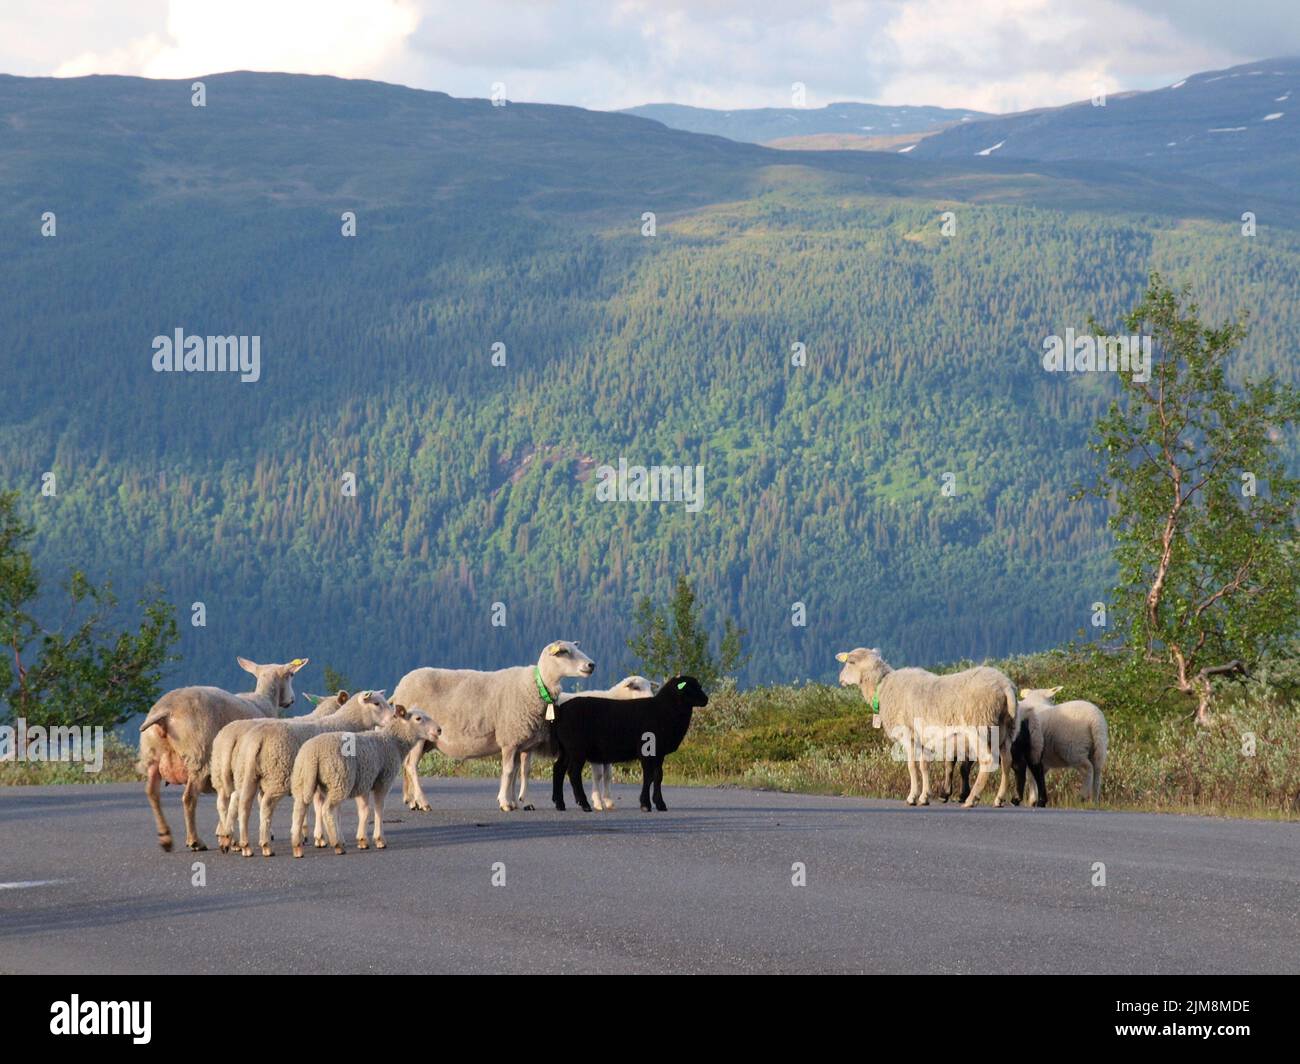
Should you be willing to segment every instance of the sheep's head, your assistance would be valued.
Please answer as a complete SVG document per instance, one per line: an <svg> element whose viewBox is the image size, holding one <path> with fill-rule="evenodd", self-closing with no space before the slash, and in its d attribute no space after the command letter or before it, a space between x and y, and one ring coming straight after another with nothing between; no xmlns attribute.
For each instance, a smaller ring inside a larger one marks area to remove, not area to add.
<svg viewBox="0 0 1300 1064"><path fill-rule="evenodd" d="M395 708L387 701L383 690L374 691L368 690L359 693L356 697L364 715L372 727L383 727L395 716Z"/></svg>
<svg viewBox="0 0 1300 1064"><path fill-rule="evenodd" d="M698 681L695 677L678 675L665 680L659 691L667 691L673 700L697 708L707 706L709 700Z"/></svg>
<svg viewBox="0 0 1300 1064"><path fill-rule="evenodd" d="M581 677L590 676L595 668L595 662L579 649L577 642L561 640L552 643L543 650L539 663L544 675L552 679L560 679L566 677Z"/></svg>
<svg viewBox="0 0 1300 1064"><path fill-rule="evenodd" d="M431 744L435 744L441 733L441 727L425 713L417 709L408 710L404 705L398 704L392 707L393 721L401 721L401 726L415 739L421 739Z"/></svg>
<svg viewBox="0 0 1300 1064"><path fill-rule="evenodd" d="M860 686L869 685L874 691L874 686L889 669L880 654L879 648L868 649L859 647L849 652L842 652L836 655L836 660L844 664L839 675L839 683L843 686Z"/></svg>
<svg viewBox="0 0 1300 1064"><path fill-rule="evenodd" d="M1051 704L1058 693L1062 690L1062 685L1053 688L1039 689L1021 688L1018 693L1019 700L1025 702L1034 702Z"/></svg>
<svg viewBox="0 0 1300 1064"><path fill-rule="evenodd" d="M238 665L257 679L256 691L270 697L278 708L287 709L294 705L295 697L292 685L292 677L309 663L309 659L299 658L285 664L269 664L261 665L242 657L237 657Z"/></svg>
<svg viewBox="0 0 1300 1064"><path fill-rule="evenodd" d="M654 694L655 688L652 682L646 678L638 675L631 675L623 679L610 690L611 697L630 698L649 697Z"/></svg>

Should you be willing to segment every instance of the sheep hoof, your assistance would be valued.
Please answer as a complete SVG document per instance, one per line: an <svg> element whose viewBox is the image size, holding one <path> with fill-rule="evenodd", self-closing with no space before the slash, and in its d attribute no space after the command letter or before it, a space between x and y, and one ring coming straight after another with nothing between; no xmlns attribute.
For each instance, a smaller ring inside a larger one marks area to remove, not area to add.
<svg viewBox="0 0 1300 1064"><path fill-rule="evenodd" d="M314 840L314 846L317 848L323 848L327 845L326 840L322 837L316 837Z"/></svg>
<svg viewBox="0 0 1300 1064"><path fill-rule="evenodd" d="M521 807L523 811L535 811L535 806L530 803Z"/></svg>
<svg viewBox="0 0 1300 1064"><path fill-rule="evenodd" d="M346 853L344 846L341 844L336 844L333 848L336 855L342 855Z"/></svg>
<svg viewBox="0 0 1300 1064"><path fill-rule="evenodd" d="M640 806L641 811L646 812L652 811L651 806L647 803L642 802Z"/></svg>
<svg viewBox="0 0 1300 1064"><path fill-rule="evenodd" d="M972 798L963 803L962 808L969 809L973 807L978 804L978 800Z"/></svg>
<svg viewBox="0 0 1300 1064"><path fill-rule="evenodd" d="M914 795L909 795L906 800L906 804L913 807L916 803L916 799Z"/></svg>
<svg viewBox="0 0 1300 1064"><path fill-rule="evenodd" d="M930 800L928 796L922 795L918 800L916 804L919 806L927 806L930 804Z"/></svg>
<svg viewBox="0 0 1300 1064"><path fill-rule="evenodd" d="M1044 799L1035 803L1036 808L1042 808L1047 806L1048 802Z"/></svg>
<svg viewBox="0 0 1300 1064"><path fill-rule="evenodd" d="M301 858L304 856L303 849L301 846L294 846L293 849L293 858Z"/></svg>
<svg viewBox="0 0 1300 1064"><path fill-rule="evenodd" d="M555 810L561 812L566 811L566 807L565 803L561 802L555 802Z"/></svg>
<svg viewBox="0 0 1300 1064"><path fill-rule="evenodd" d="M262 855L265 857L274 857L274 852L269 845L264 845L261 847Z"/></svg>
<svg viewBox="0 0 1300 1064"><path fill-rule="evenodd" d="M366 840L362 839L358 839L356 843L357 849L361 850L365 850L369 848Z"/></svg>
<svg viewBox="0 0 1300 1064"><path fill-rule="evenodd" d="M186 843L189 850L196 852L202 852L207 850L207 846L197 839Z"/></svg>
<svg viewBox="0 0 1300 1064"><path fill-rule="evenodd" d="M666 812L668 808L665 803L656 803L655 808L661 812Z"/></svg>
<svg viewBox="0 0 1300 1064"><path fill-rule="evenodd" d="M1021 799L1017 797L1010 798L1012 806L1019 806L1021 803Z"/></svg>
<svg viewBox="0 0 1300 1064"><path fill-rule="evenodd" d="M426 802L418 802L412 806L412 809L416 811L427 812L431 812L431 806Z"/></svg>
<svg viewBox="0 0 1300 1064"><path fill-rule="evenodd" d="M164 852L171 852L173 845L173 841L170 835L160 836L159 843Z"/></svg>
<svg viewBox="0 0 1300 1064"><path fill-rule="evenodd" d="M375 849L386 849L386 841L380 837L375 840Z"/></svg>

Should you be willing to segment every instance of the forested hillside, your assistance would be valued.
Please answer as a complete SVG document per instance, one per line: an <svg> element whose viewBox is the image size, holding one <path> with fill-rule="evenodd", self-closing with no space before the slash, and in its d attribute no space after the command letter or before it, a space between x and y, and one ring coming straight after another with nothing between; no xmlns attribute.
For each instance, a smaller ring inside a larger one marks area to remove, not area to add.
<svg viewBox="0 0 1300 1064"><path fill-rule="evenodd" d="M129 596L157 580L182 614L181 681L238 684L234 654L270 661L309 655L308 691L328 662L359 683L390 687L414 664L493 666L531 660L547 639L578 638L614 679L637 594L665 597L677 572L690 572L710 616L732 615L749 631L750 681L833 676L835 650L866 643L908 662L1039 650L1084 627L1109 578L1103 513L1066 498L1087 467L1087 428L1113 393L1112 380L1044 373L1042 338L1116 318L1135 301L1150 268L1191 284L1211 318L1249 308L1256 318L1242 367L1294 373L1300 238L1273 225L1250 238L1194 184L981 160L978 170L873 153L783 153L572 108L489 104L364 82L242 73L207 78L207 107L191 108L188 81L0 79L1 284L0 365L10 398L0 418L0 486L24 491L44 574L81 566ZM152 372L152 339L174 331L261 336L261 378ZM704 465L704 508L597 501L593 468L622 457L632 464ZM357 236L340 236L341 212L357 212ZM57 237L41 237L41 212L56 212ZM206 604L207 627L189 626L194 601ZM57 497L40 495L44 472L56 473ZM791 625L793 603L806 604L807 627ZM492 603L506 604L506 626L492 626ZM940 234L943 210L954 211L956 233ZM806 365L791 365L792 344L806 345Z"/></svg>

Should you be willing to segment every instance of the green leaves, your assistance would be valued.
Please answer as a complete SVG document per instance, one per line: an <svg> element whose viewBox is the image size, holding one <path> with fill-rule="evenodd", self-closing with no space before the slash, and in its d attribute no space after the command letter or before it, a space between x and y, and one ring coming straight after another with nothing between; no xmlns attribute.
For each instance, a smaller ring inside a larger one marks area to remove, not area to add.
<svg viewBox="0 0 1300 1064"><path fill-rule="evenodd" d="M746 632L727 617L717 657L711 651L709 633L702 628L694 591L687 577L681 574L677 579L673 595L666 611L660 612L646 596L637 602L634 619L634 635L627 640L627 646L636 657L645 673L651 677L681 674L694 676L707 689L713 688L723 676L732 674L746 663L740 647Z"/></svg>
<svg viewBox="0 0 1300 1064"><path fill-rule="evenodd" d="M1300 586L1295 569L1295 519L1300 483L1287 475L1279 447L1283 430L1300 418L1300 393L1271 376L1234 385L1227 369L1247 330L1242 317L1215 328L1202 324L1185 288L1177 293L1153 273L1145 297L1123 323L1128 332L1152 335L1155 357L1150 381L1142 384L1120 375L1125 397L1098 420L1090 446L1102 466L1100 481L1085 491L1111 501L1119 582L1114 593L1115 609L1136 653L1166 663L1178 690L1198 696L1198 719L1207 718L1211 678L1235 661L1252 662L1296 633Z"/></svg>
<svg viewBox="0 0 1300 1064"><path fill-rule="evenodd" d="M179 636L172 606L156 595L139 603L144 616L137 631L115 631L110 627L117 614L117 601L109 586L95 587L81 571L72 571L64 585L69 604L62 627L54 629L45 628L30 611L39 584L26 545L31 530L17 514L17 493L0 493L0 633L4 657L0 659L0 709L6 717L25 717L31 724L111 727L146 709L159 697L162 666L175 659L171 651Z"/></svg>

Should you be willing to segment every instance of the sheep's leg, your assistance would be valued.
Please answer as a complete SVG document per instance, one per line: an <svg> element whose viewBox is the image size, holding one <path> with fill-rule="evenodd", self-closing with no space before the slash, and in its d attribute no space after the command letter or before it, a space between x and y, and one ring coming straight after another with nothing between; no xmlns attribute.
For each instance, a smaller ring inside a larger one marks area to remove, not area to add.
<svg viewBox="0 0 1300 1064"><path fill-rule="evenodd" d="M591 812L592 808L588 802L584 791L582 775L585 762L578 758L571 760L568 770L569 778L575 801L584 812Z"/></svg>
<svg viewBox="0 0 1300 1064"><path fill-rule="evenodd" d="M928 764L929 754L918 737L917 746L917 761L921 784L921 789L916 805L930 805L930 790Z"/></svg>
<svg viewBox="0 0 1300 1064"><path fill-rule="evenodd" d="M161 793L162 779L160 770L156 762L149 764L146 785L146 792L155 820L159 844L165 852L171 852L173 845L173 840L169 826L164 816L161 805Z"/></svg>
<svg viewBox="0 0 1300 1064"><path fill-rule="evenodd" d="M1082 801L1087 802L1090 800L1092 793L1093 766L1091 760L1085 760L1079 767L1081 787L1081 797Z"/></svg>
<svg viewBox="0 0 1300 1064"><path fill-rule="evenodd" d="M1045 779L1044 769L1041 762L1030 766L1034 778L1036 793L1036 799L1034 803L1035 807L1045 807L1048 803L1048 794Z"/></svg>
<svg viewBox="0 0 1300 1064"><path fill-rule="evenodd" d="M1100 801L1102 774L1102 769L1094 760L1093 767L1092 792L1092 800L1094 804Z"/></svg>
<svg viewBox="0 0 1300 1064"><path fill-rule="evenodd" d="M425 748L424 739L415 743L404 762L403 785L404 800L411 810L430 811L431 807L422 789L419 777L419 763Z"/></svg>
<svg viewBox="0 0 1300 1064"><path fill-rule="evenodd" d="M663 766L664 760L662 756L655 758L655 776L653 786L653 795L655 808L659 811L667 811L667 807L662 794Z"/></svg>
<svg viewBox="0 0 1300 1064"><path fill-rule="evenodd" d="M915 755L915 742L909 733L905 743L905 750L909 775L910 788L906 801L907 805L915 805L920 790Z"/></svg>
<svg viewBox="0 0 1300 1064"><path fill-rule="evenodd" d="M366 795L358 795L355 799L357 808L358 822L356 839L357 849L362 850L368 849L366 830L369 816L369 802Z"/></svg>
<svg viewBox="0 0 1300 1064"><path fill-rule="evenodd" d="M602 791L606 812L615 809L612 790L613 782L613 763L605 763L603 766L603 778Z"/></svg>
<svg viewBox="0 0 1300 1064"><path fill-rule="evenodd" d="M519 808L525 811L535 811L535 806L527 800L527 790L529 781L531 756L530 751L524 750L518 754L518 774L519 780L517 801Z"/></svg>
<svg viewBox="0 0 1300 1064"><path fill-rule="evenodd" d="M962 789L959 797L959 801L964 802L970 794L971 787L970 782L970 774L973 762L965 758L961 763L960 772L962 783Z"/></svg>
<svg viewBox="0 0 1300 1064"><path fill-rule="evenodd" d="M251 771L245 779L237 781L238 791L238 815L239 837L237 847L245 857L253 856L248 835L248 823L254 796L258 787L258 778Z"/></svg>
<svg viewBox="0 0 1300 1064"><path fill-rule="evenodd" d="M650 799L651 787L654 775L653 759L643 755L640 759L642 770L642 784L640 796L640 807L643 812L650 812L652 807Z"/></svg>
<svg viewBox="0 0 1300 1064"><path fill-rule="evenodd" d="M295 858L301 858L303 854L303 846L307 804L295 796L293 804L291 836L292 851Z"/></svg>
<svg viewBox="0 0 1300 1064"><path fill-rule="evenodd" d="M590 799L592 807L595 811L603 811L604 807L600 792L600 788L602 771L602 767L600 763L592 762L590 767L592 776L591 794Z"/></svg>
<svg viewBox="0 0 1300 1064"><path fill-rule="evenodd" d="M970 808L977 804L981 793L991 772L992 752L987 741L983 739L979 740L978 762L978 772L970 793L963 805L964 808Z"/></svg>
<svg viewBox="0 0 1300 1064"><path fill-rule="evenodd" d="M329 841L333 848L335 853L340 855L345 853L345 849L340 842L337 828L336 811L341 800L335 800L332 796L327 796L323 808L326 829L328 834Z"/></svg>
<svg viewBox="0 0 1300 1064"><path fill-rule="evenodd" d="M220 852L225 853L229 852L231 842L228 823L232 795L219 787L216 793L217 815L216 835Z"/></svg>
<svg viewBox="0 0 1300 1064"><path fill-rule="evenodd" d="M264 857L275 856L270 844L272 839L271 828L273 812L282 795L269 795L263 790L259 807L259 843L261 852Z"/></svg>
<svg viewBox="0 0 1300 1064"><path fill-rule="evenodd" d="M561 750L554 761L552 773L552 800L557 811L565 811L566 807L563 795L563 785L567 772L567 758Z"/></svg>
<svg viewBox="0 0 1300 1064"><path fill-rule="evenodd" d="M1005 805L1010 782L1011 750L1011 738L1010 729L999 728L1000 777L998 790L995 796L994 805L999 808Z"/></svg>
<svg viewBox="0 0 1300 1064"><path fill-rule="evenodd" d="M1016 782L1016 794L1012 799L1012 803L1018 806L1023 802L1024 798L1026 775L1026 765L1022 762L1012 764Z"/></svg>
<svg viewBox="0 0 1300 1064"><path fill-rule="evenodd" d="M501 811L512 811L517 807L512 798L514 790L514 778L517 764L518 748L512 747L502 748L501 755L502 765L500 783L498 794L498 804Z"/></svg>
<svg viewBox="0 0 1300 1064"><path fill-rule="evenodd" d="M206 851L207 847L198 836L196 822L196 813L199 796L199 785L192 774L186 782L182 797L182 803L186 825L187 847L192 851Z"/></svg>
<svg viewBox="0 0 1300 1064"><path fill-rule="evenodd" d="M373 834L375 849L386 849L386 841L383 835L383 812L386 796L387 787L376 787L371 796L370 805L373 812Z"/></svg>
<svg viewBox="0 0 1300 1064"><path fill-rule="evenodd" d="M313 796L314 819L314 847L319 848L325 848L326 842L323 825L323 796L320 790L316 789Z"/></svg>

